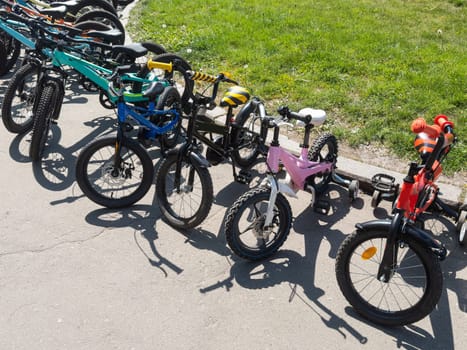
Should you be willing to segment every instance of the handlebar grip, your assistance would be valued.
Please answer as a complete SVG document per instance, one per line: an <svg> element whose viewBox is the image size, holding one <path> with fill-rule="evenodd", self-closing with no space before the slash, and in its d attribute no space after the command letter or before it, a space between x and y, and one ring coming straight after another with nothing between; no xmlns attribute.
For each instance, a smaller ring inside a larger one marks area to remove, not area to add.
<svg viewBox="0 0 467 350"><path fill-rule="evenodd" d="M170 73L173 69L173 65L172 62L165 63L163 62L154 61L151 59L149 59L147 63L147 65L148 69L152 70L153 69L161 69L166 71Z"/></svg>
<svg viewBox="0 0 467 350"><path fill-rule="evenodd" d="M437 125L427 125L425 119L423 118L416 118L412 123L411 128L412 132L417 134L422 132L427 133L429 137L436 138L438 137L441 131L440 127Z"/></svg>
<svg viewBox="0 0 467 350"><path fill-rule="evenodd" d="M192 71L191 74L190 79L193 80L204 81L212 83L216 82L217 78L217 77L203 73L194 71Z"/></svg>
<svg viewBox="0 0 467 350"><path fill-rule="evenodd" d="M444 115L437 115L434 120L435 124L439 126L441 129L442 130L446 132L447 130L448 132L447 127L449 127L451 128L451 132L454 127L454 123L451 121L450 121L448 117Z"/></svg>

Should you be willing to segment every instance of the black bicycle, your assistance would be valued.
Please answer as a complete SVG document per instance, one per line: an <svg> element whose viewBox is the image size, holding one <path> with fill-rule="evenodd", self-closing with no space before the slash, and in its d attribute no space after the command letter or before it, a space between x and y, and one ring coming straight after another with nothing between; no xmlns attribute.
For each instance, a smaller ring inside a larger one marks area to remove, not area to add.
<svg viewBox="0 0 467 350"><path fill-rule="evenodd" d="M258 157L265 149L264 145L267 129L261 125L261 109L265 108L259 99L251 99L247 90L239 86L237 82L231 79L224 73L214 76L192 71L181 71L190 80L208 82L213 90L209 96L202 93L191 94L191 103L188 107L190 111L186 131L186 140L178 147L169 151L166 157L161 162L155 178L157 200L163 216L170 225L178 229L185 229L192 228L198 225L208 216L213 200L213 184L208 168L225 160L231 160L234 180L244 183L248 183L250 179L248 170L256 161ZM216 107L216 99L220 83L229 83L235 85L226 91L220 103L220 107L227 107L225 123L219 123L208 116L208 112ZM243 104L245 105L234 118L233 109ZM207 146L206 157L201 154L203 146ZM240 167L240 171L237 175L236 167Z"/></svg>

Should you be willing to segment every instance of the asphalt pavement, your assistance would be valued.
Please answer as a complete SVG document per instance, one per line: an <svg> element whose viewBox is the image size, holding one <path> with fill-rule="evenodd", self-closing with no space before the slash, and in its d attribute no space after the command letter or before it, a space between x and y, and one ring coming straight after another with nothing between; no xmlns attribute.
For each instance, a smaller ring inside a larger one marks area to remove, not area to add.
<svg viewBox="0 0 467 350"><path fill-rule="evenodd" d="M448 247L449 255L443 263L444 290L437 308L429 316L413 325L397 328L383 328L365 321L356 314L339 291L334 274L334 262L337 250L344 237L353 231L355 223L389 216L390 202L384 202L376 209L371 208L369 195L362 193L360 198L350 204L345 187L331 184L327 196L332 208L328 215L317 214L309 207L310 199L308 193L299 193L299 199L289 198L294 217L291 233L281 250L267 261L252 263L235 258L226 244L223 229L226 209L246 190L245 186L234 182L229 163L211 167L215 197L209 216L198 228L185 232L176 231L165 223L156 204L154 187L133 207L121 210L108 210L93 203L82 194L75 180L74 163L82 147L99 135L115 130L115 113L98 105L98 95L83 92L74 85L68 89L58 125L53 127L45 159L33 165L28 157L29 135L12 135L0 127L0 261L0 349L351 349L362 348L397 349L462 349L467 342L467 251L456 243L454 223L445 217L434 216L426 221L427 228ZM160 156L157 147L150 150L155 168L159 164ZM10 75L0 81L0 96L3 96ZM345 168L345 159L339 159L340 168ZM358 164L363 169L373 169L365 165Z"/></svg>

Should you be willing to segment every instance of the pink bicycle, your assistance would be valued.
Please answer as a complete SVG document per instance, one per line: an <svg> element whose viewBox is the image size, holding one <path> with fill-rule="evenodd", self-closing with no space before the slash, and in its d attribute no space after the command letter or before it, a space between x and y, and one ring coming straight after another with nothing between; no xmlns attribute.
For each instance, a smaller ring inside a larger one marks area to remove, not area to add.
<svg viewBox="0 0 467 350"><path fill-rule="evenodd" d="M326 213L326 203L318 200L319 195L324 192L331 180L341 185L348 187L349 196L353 201L358 195L359 184L357 180L346 180L337 175L335 171L338 151L337 140L332 134L326 133L317 138L310 149L309 142L311 128L320 125L327 119L325 111L306 108L297 112L291 112L287 107L283 107L278 110L280 118L262 116L261 121L269 123L269 128L274 128L273 137L268 151L266 164L268 168L267 177L261 186L252 189L244 194L228 209L225 227L225 233L228 245L236 255L249 260L259 260L264 259L276 252L284 243L290 231L292 222L292 213L290 205L284 195L297 198L296 194L300 189L312 194L311 205L317 210ZM300 155L295 155L281 147L279 143L279 136L280 126L289 125L288 119L295 119L297 123L304 126L304 139L300 147ZM284 167L286 171L285 179L280 176Z"/></svg>

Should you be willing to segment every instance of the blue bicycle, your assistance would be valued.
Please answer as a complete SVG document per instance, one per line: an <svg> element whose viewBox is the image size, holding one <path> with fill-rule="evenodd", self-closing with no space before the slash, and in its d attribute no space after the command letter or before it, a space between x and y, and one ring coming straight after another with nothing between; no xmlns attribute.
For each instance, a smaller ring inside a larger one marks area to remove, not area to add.
<svg viewBox="0 0 467 350"><path fill-rule="evenodd" d="M174 146L177 142L181 118L180 106L181 98L176 88L161 81L155 82L142 94L150 101L147 109L125 103L125 93L124 83L119 76L131 67L118 68L109 86L110 95L117 98L117 105L118 127L117 134L96 139L86 146L79 154L76 165L76 179L79 186L85 195L94 202L108 208L120 208L130 206L142 198L148 191L153 181L154 175L154 167L151 158L143 145L149 145L152 141L159 140L163 153L166 148ZM157 67L171 72L173 66L169 63L151 62L152 68ZM131 118L138 126L138 136L139 142L127 136L135 127L129 122Z"/></svg>

